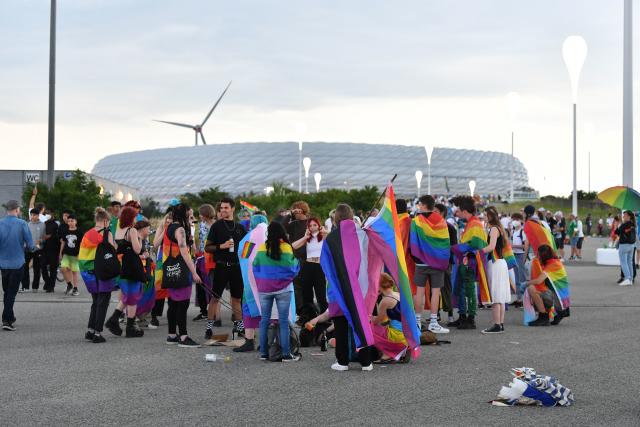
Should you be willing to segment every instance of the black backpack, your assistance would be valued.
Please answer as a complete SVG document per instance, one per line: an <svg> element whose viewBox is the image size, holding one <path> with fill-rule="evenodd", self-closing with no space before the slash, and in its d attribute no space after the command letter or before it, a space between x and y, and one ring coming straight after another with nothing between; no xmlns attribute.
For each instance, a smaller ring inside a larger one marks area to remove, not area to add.
<svg viewBox="0 0 640 427"><path fill-rule="evenodd" d="M269 325L267 333L268 337L267 341L269 361L274 362L281 362L283 357L281 347L279 341L279 323L273 323ZM289 324L290 348L291 355L300 355L299 349L300 347L298 335L294 329Z"/></svg>
<svg viewBox="0 0 640 427"><path fill-rule="evenodd" d="M105 228L103 232L103 239L98 245L96 251L94 263L94 273L97 279L103 281L111 280L119 276L121 271L120 264L117 257L116 249L109 243L108 239L109 229Z"/></svg>

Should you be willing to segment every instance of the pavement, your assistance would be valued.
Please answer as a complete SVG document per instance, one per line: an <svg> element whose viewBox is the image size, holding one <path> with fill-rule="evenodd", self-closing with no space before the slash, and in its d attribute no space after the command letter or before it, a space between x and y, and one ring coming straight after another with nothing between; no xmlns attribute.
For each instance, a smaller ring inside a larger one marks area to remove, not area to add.
<svg viewBox="0 0 640 427"><path fill-rule="evenodd" d="M290 364L259 362L257 353L235 354L228 348L213 347L185 349L165 345L166 323L157 330L146 330L143 339L127 339L106 334L107 343L96 345L83 340L89 309L89 297L84 289L79 297L66 297L60 294L18 294L16 332L0 332L0 425L207 425L404 425L616 425L640 425L640 383L640 344L638 329L640 322L640 286L617 287L618 268L594 265L595 251L604 241L590 238L585 244L585 261L566 263L572 294L571 316L556 327L536 328L522 327L522 310L507 311L504 335L485 336L476 331L453 331L447 337L453 344L423 347L421 357L407 365L376 366L372 372L361 372L354 363L350 372L334 372L329 368L334 359L331 351L322 354L317 348L303 349L303 360ZM510 381L510 367L532 366L540 372L557 377L575 393L576 404L571 408L494 407L487 403ZM188 327L192 336L202 341L205 324L190 322L198 312L191 306ZM205 363L205 353L231 355L231 362ZM479 311L478 327L490 324L490 310ZM231 329L225 313L223 332Z"/></svg>

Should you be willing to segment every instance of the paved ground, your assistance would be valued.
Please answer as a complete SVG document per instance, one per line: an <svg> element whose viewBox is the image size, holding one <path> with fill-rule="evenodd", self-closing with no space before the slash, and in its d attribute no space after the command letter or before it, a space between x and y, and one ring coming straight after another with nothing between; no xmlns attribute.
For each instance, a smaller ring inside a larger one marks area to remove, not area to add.
<svg viewBox="0 0 640 427"><path fill-rule="evenodd" d="M584 265L568 264L573 296L572 317L557 327L531 328L521 327L522 311L512 310L507 313L505 335L483 336L477 331L455 331L449 335L452 345L423 348L422 358L410 364L375 368L373 372L352 371L339 374L328 369L333 360L330 352L322 354L315 349L304 349L304 359L296 364L260 363L255 353L237 355L225 348L181 349L164 345L166 329L145 332L145 338L132 340L107 335L108 343L96 346L83 340L89 308L86 292L77 298L36 294L21 294L16 306L18 331L0 333L0 425L193 425L198 424L227 425L509 425L640 425L639 351L640 288L616 286L617 268L593 266L594 248L602 243L591 240L587 245ZM575 392L576 406L569 408L497 408L486 404L510 378L509 367L530 366L557 377ZM230 363L205 363L204 354L214 352L233 355ZM188 323L193 336L202 335L204 323ZM488 324L491 313L484 311L479 314L479 325Z"/></svg>

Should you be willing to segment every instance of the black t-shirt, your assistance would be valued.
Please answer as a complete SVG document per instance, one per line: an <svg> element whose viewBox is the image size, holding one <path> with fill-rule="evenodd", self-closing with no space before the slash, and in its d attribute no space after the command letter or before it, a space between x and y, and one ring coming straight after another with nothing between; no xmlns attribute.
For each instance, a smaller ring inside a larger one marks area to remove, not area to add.
<svg viewBox="0 0 640 427"><path fill-rule="evenodd" d="M62 222L58 225L58 235L59 239L64 239L64 237L66 233L68 230L68 226L64 221L60 221Z"/></svg>
<svg viewBox="0 0 640 427"><path fill-rule="evenodd" d="M298 220L289 218L289 222L285 226L290 242L294 242L305 236L308 225L308 219ZM301 260L306 260L306 245L302 245L299 249L294 249L294 256Z"/></svg>
<svg viewBox="0 0 640 427"><path fill-rule="evenodd" d="M67 228L64 234L61 239L64 243L63 254L71 256L78 256L80 248L80 244L83 236L83 233L78 229L74 230L70 230Z"/></svg>
<svg viewBox="0 0 640 427"><path fill-rule="evenodd" d="M55 220L51 219L45 222L45 235L51 236L49 238L45 239L43 248L45 252L50 253L58 254L60 246L59 226Z"/></svg>
<svg viewBox="0 0 640 427"><path fill-rule="evenodd" d="M632 244L636 242L636 228L634 224L630 222L626 222L619 226L615 233L615 234L619 236L619 244Z"/></svg>
<svg viewBox="0 0 640 427"><path fill-rule="evenodd" d="M239 242L243 239L246 234L245 229L239 224L233 221L223 220L217 220L211 227L207 238L207 242L215 245L219 245L227 241L231 238L234 240L233 253L228 249L224 249L216 248L214 255L214 260L217 262L221 262L238 263L238 251L243 249L238 247Z"/></svg>

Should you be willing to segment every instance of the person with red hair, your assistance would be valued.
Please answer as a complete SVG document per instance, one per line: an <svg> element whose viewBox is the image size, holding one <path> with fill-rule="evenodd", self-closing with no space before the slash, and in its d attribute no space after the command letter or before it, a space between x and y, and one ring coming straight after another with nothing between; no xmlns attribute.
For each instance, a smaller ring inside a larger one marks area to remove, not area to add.
<svg viewBox="0 0 640 427"><path fill-rule="evenodd" d="M306 252L306 259L302 264L300 275L302 284L302 301L303 307L313 307L314 303L314 291L317 304L317 308L316 313L323 313L328 307L326 292L326 279L320 264L320 255L322 250L323 240L326 235L326 231L317 217L310 217L307 221L307 228L304 236L291 244L295 251L305 246ZM304 319L305 322L311 319Z"/></svg>

